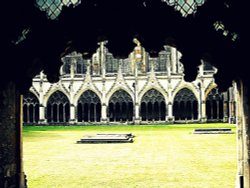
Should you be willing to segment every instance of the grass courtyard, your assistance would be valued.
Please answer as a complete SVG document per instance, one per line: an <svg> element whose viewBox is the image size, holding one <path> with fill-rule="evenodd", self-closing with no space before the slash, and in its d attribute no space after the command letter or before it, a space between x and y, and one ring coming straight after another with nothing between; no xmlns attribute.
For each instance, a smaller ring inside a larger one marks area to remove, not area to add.
<svg viewBox="0 0 250 188"><path fill-rule="evenodd" d="M112 126L25 126L23 131L24 149L24 169L28 179L28 188L143 188L231 188L235 187L236 168L236 134L192 134L193 128L212 127L222 127L231 128L235 133L235 125L225 124L177 124L173 125L162 125ZM85 135L92 135L98 133L132 133L136 136L133 143L111 144L76 144L76 141L81 139Z"/></svg>

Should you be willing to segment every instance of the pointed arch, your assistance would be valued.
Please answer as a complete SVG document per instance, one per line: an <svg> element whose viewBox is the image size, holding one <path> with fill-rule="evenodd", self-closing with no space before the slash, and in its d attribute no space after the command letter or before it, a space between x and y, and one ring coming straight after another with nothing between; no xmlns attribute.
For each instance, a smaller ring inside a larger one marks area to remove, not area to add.
<svg viewBox="0 0 250 188"><path fill-rule="evenodd" d="M174 89L172 95L172 99L174 99L177 94L180 90L185 89L185 88L191 91L194 95L197 100L199 99L199 93L196 87L193 83L183 82L182 82L178 87Z"/></svg>
<svg viewBox="0 0 250 188"><path fill-rule="evenodd" d="M86 90L79 98L77 102L77 121L80 122L98 122L100 121L101 113L101 101L99 97L96 93L91 90Z"/></svg>
<svg viewBox="0 0 250 188"><path fill-rule="evenodd" d="M39 101L37 97L34 93L30 92L28 92L28 93L24 95L23 100L23 122L28 124L31 123L31 124L38 123L39 119Z"/></svg>
<svg viewBox="0 0 250 188"><path fill-rule="evenodd" d="M155 89L150 89L142 96L140 106L140 115L142 119L142 120L151 121L165 120L166 112L166 105L165 98L162 93Z"/></svg>
<svg viewBox="0 0 250 188"><path fill-rule="evenodd" d="M141 102L142 104L142 99L145 94L151 90L155 90L159 92L164 98L164 101L167 101L165 102L169 101L168 98L168 93L161 88L159 87L151 86L149 87L148 87L139 92L138 100L140 104Z"/></svg>
<svg viewBox="0 0 250 188"><path fill-rule="evenodd" d="M129 93L124 90L120 89L121 90L118 90L114 93L112 95L109 99L108 108L108 116L111 122L112 121L119 121L117 122L124 121L132 121L133 117L134 107L130 104L134 104L133 103L132 97L129 94Z"/></svg>
<svg viewBox="0 0 250 188"><path fill-rule="evenodd" d="M92 88L84 88L86 89L82 89L74 95L73 103L76 107L77 106L79 99L82 97L85 92L92 92L99 98L101 102L99 103L102 103L101 98L102 100L102 95L99 91Z"/></svg>
<svg viewBox="0 0 250 188"><path fill-rule="evenodd" d="M60 91L56 91L48 98L46 110L46 115L48 123L65 123L69 121L70 113L70 103L68 98L64 93Z"/></svg>
<svg viewBox="0 0 250 188"><path fill-rule="evenodd" d="M70 100L69 93L62 88L64 87L58 87L60 88L53 86L55 85L51 85L51 87L44 96L43 106L44 105L45 107L48 103L48 101L52 95L58 92L60 92L64 95L65 95L69 102Z"/></svg>
<svg viewBox="0 0 250 188"><path fill-rule="evenodd" d="M135 99L134 98L133 94L131 90L126 88L127 87L121 86L117 87L114 87L116 88L111 90L107 93L106 97L106 101L108 104L114 94L117 92L119 93L119 92L123 91L129 95L131 99ZM133 103L133 100L132 101Z"/></svg>
<svg viewBox="0 0 250 188"><path fill-rule="evenodd" d="M173 108L173 115L175 116L175 120L192 120L197 118L198 102L197 98L193 92L188 88L182 88L176 93L174 97Z"/></svg>
<svg viewBox="0 0 250 188"><path fill-rule="evenodd" d="M223 98L223 94L219 92L218 88L213 88L208 94L206 98L206 112L208 113L207 116L208 121L218 121L223 120L224 109L223 108L224 99Z"/></svg>

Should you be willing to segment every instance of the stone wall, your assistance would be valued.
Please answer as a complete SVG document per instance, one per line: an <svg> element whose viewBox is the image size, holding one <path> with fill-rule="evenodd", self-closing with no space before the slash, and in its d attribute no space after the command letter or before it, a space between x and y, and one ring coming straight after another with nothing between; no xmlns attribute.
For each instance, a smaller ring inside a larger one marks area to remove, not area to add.
<svg viewBox="0 0 250 188"><path fill-rule="evenodd" d="M19 187L26 187L20 184L22 168L21 167L22 163L21 162L21 154L22 152L20 148L21 143L20 140L20 96L16 90L15 84L9 81L0 92L0 188Z"/></svg>

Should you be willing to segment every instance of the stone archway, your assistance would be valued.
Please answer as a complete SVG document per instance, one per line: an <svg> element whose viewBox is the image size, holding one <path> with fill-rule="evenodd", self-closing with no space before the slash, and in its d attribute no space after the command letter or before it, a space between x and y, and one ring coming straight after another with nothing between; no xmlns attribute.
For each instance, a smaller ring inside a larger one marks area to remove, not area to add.
<svg viewBox="0 0 250 188"><path fill-rule="evenodd" d="M23 123L28 124L38 123L39 119L39 103L38 99L33 93L29 92L28 93L24 95L23 100Z"/></svg>
<svg viewBox="0 0 250 188"><path fill-rule="evenodd" d="M108 108L108 116L110 121L113 122L118 122L131 121L133 120L133 116L134 110L133 101L131 97L126 91L122 90L117 90L110 98Z"/></svg>
<svg viewBox="0 0 250 188"><path fill-rule="evenodd" d="M198 103L196 98L193 92L187 88L182 88L184 89L179 90L175 96L174 101L173 110L173 114L175 118L175 120L194 120L198 119Z"/></svg>
<svg viewBox="0 0 250 188"><path fill-rule="evenodd" d="M46 111L47 121L49 123L65 123L69 121L70 113L70 103L66 95L64 94L60 91L57 91L51 95L48 100L47 105Z"/></svg>
<svg viewBox="0 0 250 188"><path fill-rule="evenodd" d="M140 115L142 119L142 121L156 121L165 120L166 114L166 108L164 96L158 91L155 89L151 89L145 93L142 98L140 108Z"/></svg>
<svg viewBox="0 0 250 188"><path fill-rule="evenodd" d="M90 90L87 90L82 94L78 100L77 105L77 121L80 122L99 122L101 118L101 102L97 94Z"/></svg>
<svg viewBox="0 0 250 188"><path fill-rule="evenodd" d="M223 102L223 97L222 93L219 93L218 89L212 89L209 93L206 99L206 108L207 120L210 121L216 121L223 120L224 111Z"/></svg>

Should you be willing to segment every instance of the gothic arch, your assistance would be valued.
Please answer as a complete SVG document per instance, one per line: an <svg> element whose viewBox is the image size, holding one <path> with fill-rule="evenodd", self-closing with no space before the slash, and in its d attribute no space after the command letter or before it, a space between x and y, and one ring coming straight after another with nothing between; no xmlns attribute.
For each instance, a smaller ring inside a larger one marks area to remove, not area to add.
<svg viewBox="0 0 250 188"><path fill-rule="evenodd" d="M168 93L161 88L160 87L150 86L151 87L146 87L146 88L139 92L138 99L138 100L140 104L143 97L148 91L152 90L152 89L157 91L164 97L165 101L165 102L169 101L168 97Z"/></svg>
<svg viewBox="0 0 250 188"><path fill-rule="evenodd" d="M76 107L80 98L86 91L90 91L94 93L96 95L97 95L101 102L101 104L103 103L102 98L102 96L100 92L99 91L92 88L86 88L82 89L75 94L73 100L74 107L75 105Z"/></svg>
<svg viewBox="0 0 250 188"><path fill-rule="evenodd" d="M46 116L48 123L65 123L69 121L70 113L70 102L67 96L62 92L58 90L51 95L50 96L47 101L46 110Z"/></svg>
<svg viewBox="0 0 250 188"><path fill-rule="evenodd" d="M173 115L175 116L175 120L193 120L198 118L198 102L197 98L193 92L188 88L182 88L176 93L173 99Z"/></svg>
<svg viewBox="0 0 250 188"><path fill-rule="evenodd" d="M165 120L166 114L166 100L162 93L157 90L153 88L144 93L144 94L141 99L140 104L140 115L143 121L147 120L151 121L154 120L156 121L161 120Z"/></svg>
<svg viewBox="0 0 250 188"><path fill-rule="evenodd" d="M120 89L113 93L109 100L108 105L108 116L110 121L118 122L123 121L132 121L134 112L134 107L132 98L129 94L129 93L124 90Z"/></svg>
<svg viewBox="0 0 250 188"><path fill-rule="evenodd" d="M77 102L77 121L80 122L99 122L101 118L101 101L99 97L96 93L91 90L86 90L86 91L82 93Z"/></svg>
<svg viewBox="0 0 250 188"><path fill-rule="evenodd" d="M39 102L38 98L34 93L30 92L29 92L23 96L23 122L29 124L29 123L33 124L34 123L38 123L39 119Z"/></svg>
<svg viewBox="0 0 250 188"><path fill-rule="evenodd" d="M110 100L114 93L115 93L120 90L122 90L128 94L131 98L132 99L134 100L134 95L129 88L128 90L127 87L121 86L116 86L118 87L114 87L114 89L110 90L109 91L106 96L106 104L108 104Z"/></svg>
<svg viewBox="0 0 250 188"><path fill-rule="evenodd" d="M174 100L175 97L177 93L181 90L185 88L189 89L193 93L197 100L199 100L199 93L195 87L192 83L183 82L175 89L174 90L172 94L172 99Z"/></svg>
<svg viewBox="0 0 250 188"><path fill-rule="evenodd" d="M208 94L206 98L206 108L207 120L210 121L218 121L223 119L224 109L223 104L224 106L224 101L223 96L218 90L218 88L213 88Z"/></svg>
<svg viewBox="0 0 250 188"><path fill-rule="evenodd" d="M69 101L70 101L69 93L62 88L64 87L59 86L59 87L52 85L51 84L50 88L44 96L43 105L46 106L48 102L48 101L51 96L52 95L57 92L61 92L66 96Z"/></svg>

